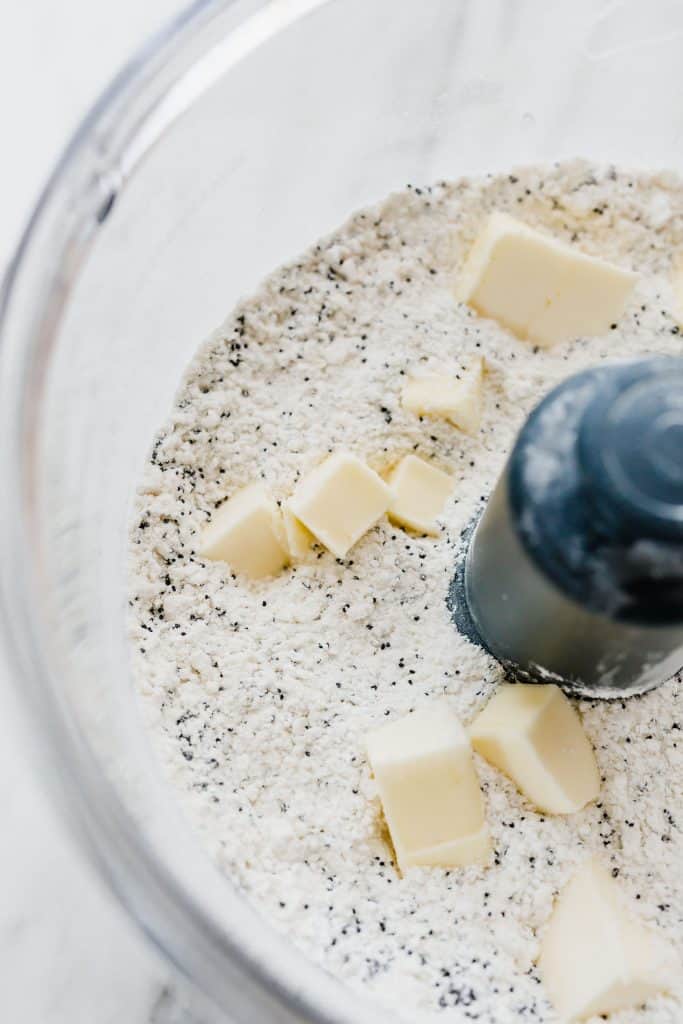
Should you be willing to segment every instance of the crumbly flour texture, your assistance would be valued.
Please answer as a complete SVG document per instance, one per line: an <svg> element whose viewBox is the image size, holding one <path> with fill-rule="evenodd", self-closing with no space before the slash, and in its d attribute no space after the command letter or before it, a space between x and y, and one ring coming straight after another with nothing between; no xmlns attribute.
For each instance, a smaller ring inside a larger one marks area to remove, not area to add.
<svg viewBox="0 0 683 1024"><path fill-rule="evenodd" d="M567 375L606 359L683 351L669 280L674 254L683 250L683 183L671 174L627 173L575 162L406 189L351 217L338 231L268 278L199 349L151 452L131 532L131 633L141 705L168 778L210 856L251 902L316 963L409 1021L556 1022L533 961L556 895L580 863L597 852L647 920L683 952L683 688L680 678L639 699L580 704L603 777L600 801L569 817L545 817L535 812L505 777L477 758L495 850L490 867L459 870L413 869L401 879L394 864L364 750L365 733L435 698L445 698L466 724L502 678L498 664L456 632L444 603L462 532L496 481L518 429L539 398ZM340 562L323 550L269 581L236 579L225 564L203 562L196 553L202 529L225 498L259 477L283 500L299 479L329 452L342 449L356 453L380 471L411 451L454 474L457 484L438 538L417 537L382 521ZM641 272L635 295L621 321L603 336L540 351L454 301L453 278L488 212L504 210L584 251ZM486 404L482 430L472 439L446 422L419 419L400 408L404 376L416 370L459 374L478 353L486 357ZM615 1024L681 1024L683 991L611 1017Z"/></svg>

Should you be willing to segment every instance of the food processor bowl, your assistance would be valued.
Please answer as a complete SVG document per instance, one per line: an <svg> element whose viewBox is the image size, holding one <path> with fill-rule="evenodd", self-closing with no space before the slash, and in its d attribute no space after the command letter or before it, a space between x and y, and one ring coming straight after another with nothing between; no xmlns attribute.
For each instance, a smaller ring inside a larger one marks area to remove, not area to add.
<svg viewBox="0 0 683 1024"><path fill-rule="evenodd" d="M258 915L208 861L163 782L136 706L127 650L127 525L137 481L155 430L164 421L182 371L198 343L266 273L343 220L351 211L404 185L580 155L599 160L680 170L683 159L682 5L674 0L453 0L202 0L150 42L110 86L75 135L44 191L4 282L0 311L2 598L5 641L45 770L85 848L130 914L189 982L206 1018L242 1022L379 1022L382 1012L308 962Z"/></svg>

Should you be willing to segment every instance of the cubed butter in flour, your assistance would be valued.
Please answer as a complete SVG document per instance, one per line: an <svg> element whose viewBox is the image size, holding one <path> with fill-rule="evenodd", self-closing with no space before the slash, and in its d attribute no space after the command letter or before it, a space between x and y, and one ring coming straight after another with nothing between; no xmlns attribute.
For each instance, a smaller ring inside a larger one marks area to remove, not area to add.
<svg viewBox="0 0 683 1024"><path fill-rule="evenodd" d="M460 378L438 374L428 374L418 377L409 378L402 391L402 404L404 408L418 415L446 419L464 432L474 436L478 430L481 422L483 403L484 359L478 356L469 366Z"/></svg>
<svg viewBox="0 0 683 1024"><path fill-rule="evenodd" d="M283 520L288 550L292 558L301 559L307 555L314 541L313 535L293 513L287 501L282 508Z"/></svg>
<svg viewBox="0 0 683 1024"><path fill-rule="evenodd" d="M389 475L389 483L394 495L389 511L389 518L399 525L427 534L438 534L437 518L442 514L444 506L454 489L454 479L450 476L417 456L410 454L402 459Z"/></svg>
<svg viewBox="0 0 683 1024"><path fill-rule="evenodd" d="M339 558L344 557L350 549L388 510L392 497L390 489L381 477L355 456L348 453L338 453L329 457L299 483L289 502L290 510L318 540Z"/></svg>
<svg viewBox="0 0 683 1024"><path fill-rule="evenodd" d="M568 245L549 237L506 214L495 212L489 218L470 252L456 284L456 297L485 317L494 319L520 337L545 348L576 337L602 335L620 318L637 279L637 275L600 259L585 255Z"/></svg>
<svg viewBox="0 0 683 1024"><path fill-rule="evenodd" d="M476 751L511 778L524 795L541 811L557 814L565 814L575 812L597 797L601 784L594 752L578 714L560 688L551 684L514 684L502 684L470 726L470 737Z"/></svg>
<svg viewBox="0 0 683 1024"><path fill-rule="evenodd" d="M366 737L368 754L400 868L418 865L452 867L487 861L491 847L480 786L474 767L469 740L458 719L444 703L437 702L382 727Z"/></svg>
<svg viewBox="0 0 683 1024"><path fill-rule="evenodd" d="M273 575L282 569L289 561L281 513L275 501L262 484L255 483L240 490L220 507L214 514L202 537L199 552L201 557L210 560L227 562L234 571L255 578Z"/></svg>
<svg viewBox="0 0 683 1024"><path fill-rule="evenodd" d="M590 860L583 865L561 892L542 940L538 967L548 995L562 1021L575 1021L641 1005L649 998L672 987L677 969L675 956L663 938L648 929L624 908L620 891L613 879L597 860Z"/></svg>

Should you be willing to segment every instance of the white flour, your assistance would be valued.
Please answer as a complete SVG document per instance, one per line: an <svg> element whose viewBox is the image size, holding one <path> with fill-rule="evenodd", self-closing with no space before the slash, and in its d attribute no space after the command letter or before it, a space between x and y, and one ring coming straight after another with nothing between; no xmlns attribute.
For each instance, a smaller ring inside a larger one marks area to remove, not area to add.
<svg viewBox="0 0 683 1024"><path fill-rule="evenodd" d="M174 409L155 443L132 532L132 634L142 705L169 778L211 856L274 924L328 970L411 1020L555 1021L532 962L555 895L588 852L598 852L649 921L683 950L683 712L680 680L631 701L581 705L604 779L600 802L570 817L546 818L534 812L503 776L478 759L495 849L495 864L488 869L414 870L401 880L391 860L363 748L366 731L442 694L467 722L501 677L496 662L456 633L444 604L460 533L496 479L517 430L536 401L563 377L605 358L682 350L668 280L673 252L683 248L683 184L672 176L616 173L575 162L503 176L410 188L355 216L335 234L271 276L202 347L185 378ZM224 564L203 564L195 555L199 534L218 502L260 475L282 499L300 476L332 448L350 449L380 469L412 449L453 473L459 482L439 539L418 539L384 522L365 537L342 564L325 552L267 582L236 581ZM636 298L619 324L604 337L539 352L456 303L450 293L453 276L487 212L503 209L591 253L642 272ZM402 376L413 369L458 372L477 352L487 357L486 408L482 432L472 440L444 421L420 421L400 408ZM679 994L614 1016L615 1024L675 1024L683 1015Z"/></svg>

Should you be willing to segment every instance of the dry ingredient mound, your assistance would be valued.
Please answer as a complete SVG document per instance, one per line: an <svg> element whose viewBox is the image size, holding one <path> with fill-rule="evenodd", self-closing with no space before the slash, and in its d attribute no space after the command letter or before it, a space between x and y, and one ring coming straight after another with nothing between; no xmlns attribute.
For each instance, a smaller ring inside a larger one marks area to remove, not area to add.
<svg viewBox="0 0 683 1024"><path fill-rule="evenodd" d="M467 722L502 678L498 664L455 631L444 603L461 532L494 484L519 427L541 396L568 375L605 359L683 351L669 283L673 254L683 248L683 183L671 173L628 173L575 161L404 190L359 214L272 276L201 347L184 378L173 409L153 445L131 529L131 639L142 709L166 773L206 850L240 891L304 952L330 972L412 1021L556 1022L533 963L557 891L589 853L598 853L642 912L683 953L683 709L680 678L637 700L580 704L603 777L600 801L569 817L546 817L535 812L503 775L477 759L495 850L491 868L415 869L400 879L391 857L364 751L366 731L445 694L457 714ZM458 483L437 539L413 536L383 521L341 561L319 549L305 562L266 582L235 579L226 565L202 562L196 554L201 531L216 508L238 488L260 477L283 500L303 474L334 448L351 450L379 470L412 450L453 474ZM620 322L604 336L540 351L455 302L453 277L488 212L507 211L590 254L641 272L635 298ZM484 426L474 439L445 422L420 420L400 408L403 375L415 370L459 374L475 354L485 355L487 370ZM612 1016L613 1024L681 1024L680 992Z"/></svg>

